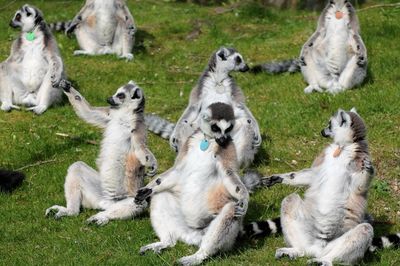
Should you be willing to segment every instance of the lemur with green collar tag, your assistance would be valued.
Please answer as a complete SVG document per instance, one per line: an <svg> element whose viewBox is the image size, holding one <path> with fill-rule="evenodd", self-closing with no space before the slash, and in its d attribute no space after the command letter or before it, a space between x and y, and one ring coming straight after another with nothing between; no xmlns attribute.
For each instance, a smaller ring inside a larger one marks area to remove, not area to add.
<svg viewBox="0 0 400 266"><path fill-rule="evenodd" d="M244 72L249 69L241 54L232 48L223 47L213 53L210 59L208 65L200 78L197 85L192 89L188 106L178 121L175 126L163 119L153 115L146 116L146 124L150 131L154 132L165 138L169 138L171 147L175 150L179 151L188 138L198 127L198 123L200 120L200 113L213 103L222 102L231 105L234 110L236 118L236 125L231 135L236 148L239 164L242 166L247 166L252 162L261 144L261 137L258 123L246 105L244 94L233 78L230 73L236 71Z"/></svg>
<svg viewBox="0 0 400 266"><path fill-rule="evenodd" d="M157 177L146 186L138 191L136 198L138 204L151 196L151 205L150 209L151 223L161 241L140 248L141 253L151 250L158 253L163 249L174 246L178 240L191 245L199 245L199 250L193 255L181 258L179 262L184 265L195 265L218 252L232 248L239 233L243 217L247 210L249 194L245 186L238 175L239 166L234 142L232 140L231 135L236 125L234 111L230 105L218 102L212 104L201 112L199 126L186 140L182 145L173 167Z"/></svg>
<svg viewBox="0 0 400 266"><path fill-rule="evenodd" d="M13 42L10 55L5 61L0 64L0 92L1 110L6 111L13 109L20 109L19 105L24 105L37 114L41 114L47 110L49 106L61 100L62 96L62 91L56 87L62 78L65 78L64 67L56 41L44 20L42 12L33 6L25 5L16 12L9 26L15 28L21 28L21 32L17 39Z"/></svg>

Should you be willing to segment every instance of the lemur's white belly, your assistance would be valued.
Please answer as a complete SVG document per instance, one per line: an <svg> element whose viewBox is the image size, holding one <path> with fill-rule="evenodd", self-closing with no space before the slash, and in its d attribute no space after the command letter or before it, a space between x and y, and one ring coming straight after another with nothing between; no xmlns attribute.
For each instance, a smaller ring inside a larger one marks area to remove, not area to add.
<svg viewBox="0 0 400 266"><path fill-rule="evenodd" d="M347 20L344 18L340 20L333 18L329 22L327 26L327 33L325 42L326 44L326 62L327 68L330 73L339 74L343 71L348 61L349 39L349 31L347 25Z"/></svg>
<svg viewBox="0 0 400 266"><path fill-rule="evenodd" d="M23 48L24 52L24 56L22 60L19 65L20 65L20 70L22 75L20 75L22 83L28 91L33 92L39 89L39 87L42 83L45 76L49 69L48 63L44 58L42 40L35 40L34 42L30 43Z"/></svg>
<svg viewBox="0 0 400 266"><path fill-rule="evenodd" d="M115 7L112 1L108 1L111 3L106 3L98 7L98 9L96 12L96 32L98 41L103 45L111 45L113 41L117 25L117 21L115 13Z"/></svg>
<svg viewBox="0 0 400 266"><path fill-rule="evenodd" d="M180 203L182 210L182 212L186 222L190 227L199 228L206 226L212 218L212 215L208 207L207 200L207 192L205 188L213 187L213 184L220 182L216 169L216 162L213 150L216 144L214 143L205 151L200 151L200 143L201 139L198 134L197 140L189 150L187 155L186 164L182 172L186 174L180 178L182 179L180 192L181 194Z"/></svg>
<svg viewBox="0 0 400 266"><path fill-rule="evenodd" d="M129 126L122 124L116 119L110 121L109 124L104 133L104 137L101 146L100 156L97 163L102 182L102 187L104 191L112 192L115 196L119 196L125 192L124 185L125 170L127 155L130 150L131 140L131 134Z"/></svg>

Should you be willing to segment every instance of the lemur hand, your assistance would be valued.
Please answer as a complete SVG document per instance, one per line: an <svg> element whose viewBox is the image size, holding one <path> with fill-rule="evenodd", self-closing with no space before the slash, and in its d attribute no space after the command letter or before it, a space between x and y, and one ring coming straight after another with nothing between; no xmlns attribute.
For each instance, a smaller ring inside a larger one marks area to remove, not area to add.
<svg viewBox="0 0 400 266"><path fill-rule="evenodd" d="M271 187L272 186L276 184L281 183L283 182L283 178L281 176L275 175L271 175L273 176L261 178L260 182L261 186Z"/></svg>
<svg viewBox="0 0 400 266"><path fill-rule="evenodd" d="M135 198L135 202L136 204L140 204L149 197L152 193L153 192L151 188L143 187L138 190L136 195Z"/></svg>
<svg viewBox="0 0 400 266"><path fill-rule="evenodd" d="M158 165L157 161L153 155L151 154L147 154L146 157L146 162L147 170L146 175L151 177L155 175L157 173Z"/></svg>
<svg viewBox="0 0 400 266"><path fill-rule="evenodd" d="M248 199L241 199L235 204L235 208L234 215L236 217L241 217L245 215L247 211L248 205Z"/></svg>
<svg viewBox="0 0 400 266"><path fill-rule="evenodd" d="M68 93L70 92L71 84L68 80L64 79L61 79L58 84L57 87L62 89L66 92Z"/></svg>
<svg viewBox="0 0 400 266"><path fill-rule="evenodd" d="M368 173L373 174L374 174L375 171L373 166L372 163L369 158L365 158L362 163L362 170L366 170Z"/></svg>
<svg viewBox="0 0 400 266"><path fill-rule="evenodd" d="M128 34L132 36L135 35L135 34L137 31L136 27L133 25L128 25L127 30L128 30Z"/></svg>

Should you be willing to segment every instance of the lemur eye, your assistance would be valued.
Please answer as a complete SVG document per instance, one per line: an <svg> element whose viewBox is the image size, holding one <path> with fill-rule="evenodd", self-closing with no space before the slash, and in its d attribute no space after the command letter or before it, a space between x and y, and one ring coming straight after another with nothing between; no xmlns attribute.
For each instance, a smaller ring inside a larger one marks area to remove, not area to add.
<svg viewBox="0 0 400 266"><path fill-rule="evenodd" d="M115 96L120 99L125 99L125 97L126 97L124 93L119 93Z"/></svg>
<svg viewBox="0 0 400 266"><path fill-rule="evenodd" d="M331 131L332 124L331 120L330 122L329 120L329 125L328 127Z"/></svg>
<svg viewBox="0 0 400 266"><path fill-rule="evenodd" d="M15 18L15 20L20 21L21 17L22 16L18 13Z"/></svg>
<svg viewBox="0 0 400 266"><path fill-rule="evenodd" d="M227 133L229 133L233 128L233 124L232 124L224 131Z"/></svg>
<svg viewBox="0 0 400 266"><path fill-rule="evenodd" d="M334 1L330 1L330 4L334 4Z"/></svg>
<svg viewBox="0 0 400 266"><path fill-rule="evenodd" d="M219 127L215 124L211 125L211 130L214 132L220 132L221 131Z"/></svg>
<svg viewBox="0 0 400 266"><path fill-rule="evenodd" d="M235 59L236 63L238 64L242 63L242 60L238 55Z"/></svg>

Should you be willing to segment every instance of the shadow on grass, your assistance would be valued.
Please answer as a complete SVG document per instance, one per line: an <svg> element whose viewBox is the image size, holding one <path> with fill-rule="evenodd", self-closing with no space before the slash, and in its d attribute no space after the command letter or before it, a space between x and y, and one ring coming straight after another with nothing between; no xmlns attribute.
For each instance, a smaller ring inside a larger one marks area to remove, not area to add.
<svg viewBox="0 0 400 266"><path fill-rule="evenodd" d="M135 35L135 42L133 50L135 54L139 54L137 53L143 54L147 54L147 51L145 43L147 41L151 41L155 40L155 39L154 35L144 30L140 29L138 29Z"/></svg>

